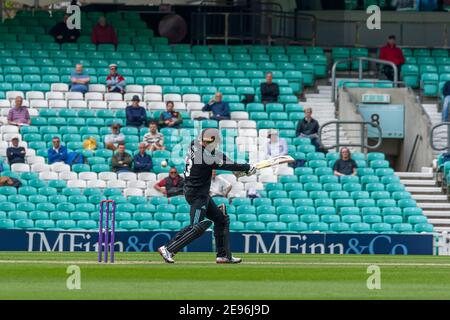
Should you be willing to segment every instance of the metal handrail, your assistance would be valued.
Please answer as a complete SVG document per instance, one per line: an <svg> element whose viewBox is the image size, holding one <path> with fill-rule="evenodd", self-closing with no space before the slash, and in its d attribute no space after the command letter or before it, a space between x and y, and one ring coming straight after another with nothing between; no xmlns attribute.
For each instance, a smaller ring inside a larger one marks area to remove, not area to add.
<svg viewBox="0 0 450 320"><path fill-rule="evenodd" d="M397 87L398 83L398 68L394 63L389 61L366 57L352 57L345 59L338 60L333 64L332 71L332 102L335 102L337 98L336 74L337 65L350 62L357 61L359 62L359 70L358 79L362 81L363 71L362 65L364 61L374 62L374 63L393 66L394 72L394 87Z"/></svg>
<svg viewBox="0 0 450 320"><path fill-rule="evenodd" d="M291 41L291 43L308 43L314 46L316 42L316 19L315 15L296 12L280 12L272 10L263 10L256 12L191 12L191 20L192 30L194 30L194 24L198 23L202 25L202 30L192 35L192 40L203 40L203 45L208 40L224 40L225 44L230 40L235 40L266 41L269 46L277 39L283 39ZM246 18L260 18L264 19L264 23L267 27L267 34L263 35L260 30L253 30L252 34L248 36L244 36L245 30L242 30L242 22L241 25L241 31L238 36L230 36L230 17L237 17L242 21ZM293 36L289 35L287 31L292 31L286 25L288 20L293 20L296 26L298 19L307 19L311 20L312 28L312 34L310 38L301 38L297 37L297 28L295 28ZM223 35L219 35L207 36L206 16L214 16L218 17L222 16L224 19L224 28ZM275 19L280 19L280 25L283 26L278 34L272 30L272 24ZM199 20L196 19L198 16Z"/></svg>
<svg viewBox="0 0 450 320"><path fill-rule="evenodd" d="M435 125L431 128L430 133L430 145L433 150L440 151L447 150L447 152L450 152L450 122L442 122L442 123ZM447 144L446 146L441 148L437 147L434 143L434 138L433 140L434 135L434 131L439 127L441 127L442 126L447 126Z"/></svg>
<svg viewBox="0 0 450 320"><path fill-rule="evenodd" d="M245 6L245 2L243 1L231 4L229 4L217 3L217 1L211 0L201 0L199 4L198 5L199 7L206 6L230 7L235 8L233 7L240 6ZM269 2L259 2L258 4L261 6L274 6L278 7L280 13L281 11L282 13L282 6L280 3L268 1ZM194 1L188 1L188 4L198 2L198 0L197 1L193 0Z"/></svg>
<svg viewBox="0 0 450 320"><path fill-rule="evenodd" d="M414 141L413 147L410 154L407 165L406 170L408 173L410 168L414 155L415 156L417 145L418 141L423 137L421 135L417 134Z"/></svg>
<svg viewBox="0 0 450 320"><path fill-rule="evenodd" d="M342 146L349 147L359 147L366 150L378 148L382 142L382 130L379 124L374 122L364 121L343 121L337 120L339 121L331 121L327 122L320 127L319 132L319 140L322 145L322 132L324 128L332 124L336 124L336 144L329 146L324 146L328 149L336 148L338 151ZM359 124L361 128L360 130L361 134L361 141L359 144L355 143L344 144L340 143L340 125L345 125L347 124ZM378 133L378 142L374 145L369 145L366 140L367 140L366 130L365 126L369 125L377 129Z"/></svg>

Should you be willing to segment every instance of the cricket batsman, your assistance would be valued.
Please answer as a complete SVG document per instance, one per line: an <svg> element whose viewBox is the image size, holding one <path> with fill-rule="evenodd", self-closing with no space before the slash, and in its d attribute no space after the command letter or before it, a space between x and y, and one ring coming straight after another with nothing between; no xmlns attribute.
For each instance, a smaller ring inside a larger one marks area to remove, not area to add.
<svg viewBox="0 0 450 320"><path fill-rule="evenodd" d="M226 208L223 204L220 210L209 195L211 181L212 171L214 169L244 172L248 175L256 174L256 168L248 164L237 164L232 161L223 154L217 148L221 142L221 138L219 130L212 128L207 128L202 131L196 140L191 141L186 157L184 194L187 201L190 205L190 224L181 230L165 245L157 249L166 263L174 263L173 256L184 247L202 235L211 225L214 221L214 234L217 252L216 257L216 263L240 263L242 259L233 257L230 249L229 228L230 221L225 209Z"/></svg>

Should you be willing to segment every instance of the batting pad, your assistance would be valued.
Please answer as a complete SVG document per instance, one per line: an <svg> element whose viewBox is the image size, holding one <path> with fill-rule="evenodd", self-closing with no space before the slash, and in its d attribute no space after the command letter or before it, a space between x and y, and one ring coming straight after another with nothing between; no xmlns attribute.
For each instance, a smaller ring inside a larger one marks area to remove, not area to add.
<svg viewBox="0 0 450 320"><path fill-rule="evenodd" d="M167 246L168 251L174 254L180 251L184 247L193 241L198 238L212 225L212 221L208 220L204 220L196 224L188 226L179 232L171 242Z"/></svg>

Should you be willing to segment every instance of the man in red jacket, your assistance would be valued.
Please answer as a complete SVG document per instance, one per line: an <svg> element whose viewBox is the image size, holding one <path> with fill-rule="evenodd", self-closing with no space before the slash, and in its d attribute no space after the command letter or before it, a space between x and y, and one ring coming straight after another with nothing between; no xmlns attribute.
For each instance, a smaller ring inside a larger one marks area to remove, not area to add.
<svg viewBox="0 0 450 320"><path fill-rule="evenodd" d="M388 43L383 47L381 49L379 58L382 60L386 60L392 62L397 66L398 70L398 76L400 73L401 66L405 63L405 59L403 55L402 50L396 46L396 38L394 35L390 35L388 39ZM385 65L383 68L383 72L390 81L394 81L394 71L391 66Z"/></svg>
<svg viewBox="0 0 450 320"><path fill-rule="evenodd" d="M116 33L112 25L107 24L106 21L105 17L101 16L98 21L98 22L94 27L92 31L92 42L97 45L100 44L113 44L117 46L117 42L118 44Z"/></svg>

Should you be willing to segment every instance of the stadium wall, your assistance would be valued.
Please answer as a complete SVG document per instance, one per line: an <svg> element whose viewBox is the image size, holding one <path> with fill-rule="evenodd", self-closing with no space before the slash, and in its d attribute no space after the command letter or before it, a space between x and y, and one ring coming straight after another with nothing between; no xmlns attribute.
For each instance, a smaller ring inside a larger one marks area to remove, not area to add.
<svg viewBox="0 0 450 320"><path fill-rule="evenodd" d="M231 232L231 239L233 252L256 253L309 254L390 254L405 255L412 254L429 255L433 254L433 235L429 234L412 235L380 234L327 234L319 233L315 234L271 233L245 233ZM97 251L98 232L93 232L22 230L0 230L0 251L57 252L92 252ZM116 252L154 252L169 239L174 236L175 232L156 231L154 232L116 232L116 239L115 246ZM206 232L202 237L193 242L184 249L185 252L210 252L214 251L212 232Z"/></svg>
<svg viewBox="0 0 450 320"><path fill-rule="evenodd" d="M372 151L377 151L385 153L387 157L393 161L392 165L396 171L421 171L421 167L428 167L432 165L433 157L433 153L429 142L430 138L431 120L422 106L417 100L416 96L410 89L404 88L391 89L391 88L347 88L344 90L340 89L339 98L339 120L350 121L363 121L362 117L357 111L356 104L361 103L362 94L369 92L375 94L389 94L391 98L391 104L404 105L404 139L384 139L381 146L377 149ZM352 143L359 142L360 133L354 127L346 126L346 130ZM409 168L410 156L414 151ZM415 149L414 144L417 136L418 138Z"/></svg>
<svg viewBox="0 0 450 320"><path fill-rule="evenodd" d="M379 47L385 44L388 35L393 34L397 35L397 42L399 46L412 47L448 47L450 43L449 21L450 17L450 12L408 12L386 11L381 12L381 30L369 30L366 26L366 21L369 16L365 11L300 11L300 13L311 14L315 16L317 20L317 24L316 45L325 47L342 46L350 46ZM310 36L312 33L311 23L305 20L299 22L298 29L302 36Z"/></svg>

